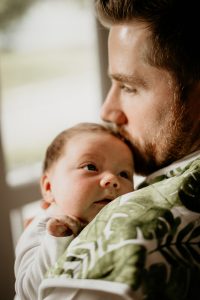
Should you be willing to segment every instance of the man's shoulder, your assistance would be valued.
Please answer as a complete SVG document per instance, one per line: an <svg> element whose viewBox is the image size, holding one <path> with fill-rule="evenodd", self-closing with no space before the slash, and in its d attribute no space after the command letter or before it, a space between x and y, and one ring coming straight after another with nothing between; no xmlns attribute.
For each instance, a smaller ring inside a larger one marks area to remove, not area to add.
<svg viewBox="0 0 200 300"><path fill-rule="evenodd" d="M138 184L137 189L148 186L148 185L153 184L157 182L162 181L166 179L179 176L184 173L189 169L190 170L199 169L200 167L200 151L198 151L193 154L191 154L178 161L177 161L166 167L156 171L148 176L142 181Z"/></svg>

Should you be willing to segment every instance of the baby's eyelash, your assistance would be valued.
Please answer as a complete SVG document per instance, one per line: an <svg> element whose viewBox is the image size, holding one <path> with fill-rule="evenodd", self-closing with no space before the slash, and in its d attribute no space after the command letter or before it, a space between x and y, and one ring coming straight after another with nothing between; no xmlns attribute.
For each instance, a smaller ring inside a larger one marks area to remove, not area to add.
<svg viewBox="0 0 200 300"><path fill-rule="evenodd" d="M130 180L131 178L131 176L129 172L127 171L121 171L119 174L120 176L126 179Z"/></svg>
<svg viewBox="0 0 200 300"><path fill-rule="evenodd" d="M85 164L83 167L82 165L82 169L85 169L89 171L98 171L97 166L96 168L95 164L91 163L89 163Z"/></svg>

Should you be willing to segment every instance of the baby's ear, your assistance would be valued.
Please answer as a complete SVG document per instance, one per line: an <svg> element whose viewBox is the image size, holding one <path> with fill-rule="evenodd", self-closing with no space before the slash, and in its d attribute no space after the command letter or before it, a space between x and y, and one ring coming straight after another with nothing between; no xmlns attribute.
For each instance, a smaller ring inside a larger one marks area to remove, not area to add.
<svg viewBox="0 0 200 300"><path fill-rule="evenodd" d="M43 197L44 201L48 202L50 204L54 202L54 198L52 190L50 177L48 173L46 173L42 175L40 181L41 192Z"/></svg>

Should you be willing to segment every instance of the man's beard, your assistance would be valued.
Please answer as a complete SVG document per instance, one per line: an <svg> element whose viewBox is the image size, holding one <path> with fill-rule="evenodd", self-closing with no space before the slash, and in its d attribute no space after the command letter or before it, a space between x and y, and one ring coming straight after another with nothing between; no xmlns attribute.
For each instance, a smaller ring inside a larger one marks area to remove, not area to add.
<svg viewBox="0 0 200 300"><path fill-rule="evenodd" d="M180 103L173 106L167 120L166 121L156 134L152 141L143 141L144 143L142 147L137 140L130 136L124 128L118 128L119 132L128 140L133 152L135 171L138 174L143 175L147 175L161 168L166 166L190 153L192 145L192 137L191 135L192 123L188 115L185 105Z"/></svg>

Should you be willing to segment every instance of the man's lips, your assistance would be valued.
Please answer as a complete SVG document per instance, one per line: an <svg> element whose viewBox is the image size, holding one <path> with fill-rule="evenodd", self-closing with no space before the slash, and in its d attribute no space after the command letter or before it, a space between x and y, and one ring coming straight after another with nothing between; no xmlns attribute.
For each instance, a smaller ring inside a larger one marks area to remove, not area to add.
<svg viewBox="0 0 200 300"><path fill-rule="evenodd" d="M129 133L128 133L124 127L120 126L119 128L118 126L118 132L124 137L122 138L126 138L124 139L128 141L131 143L132 138L131 137Z"/></svg>

